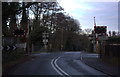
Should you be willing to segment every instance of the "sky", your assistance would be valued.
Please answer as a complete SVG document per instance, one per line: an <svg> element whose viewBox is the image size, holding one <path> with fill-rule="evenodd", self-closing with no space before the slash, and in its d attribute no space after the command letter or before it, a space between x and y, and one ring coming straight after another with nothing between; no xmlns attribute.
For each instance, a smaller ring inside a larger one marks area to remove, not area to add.
<svg viewBox="0 0 120 77"><path fill-rule="evenodd" d="M58 0L60 4L64 9L64 11L74 18L75 19L77 19L80 23L80 27L83 29L89 28L94 29L94 15L96 19L96 25L99 26L107 26L107 31L118 31L118 1L120 0ZM40 0L36 0L34 1L38 1ZM52 0L48 0L50 1Z"/></svg>
<svg viewBox="0 0 120 77"><path fill-rule="evenodd" d="M78 20L80 23L80 27L83 29L89 28L94 29L94 15L96 20L96 25L99 26L107 26L107 31L118 31L118 2L86 2L82 0L61 0L60 3L60 4L64 9L65 12L69 13L69 15L73 17L73 18Z"/></svg>

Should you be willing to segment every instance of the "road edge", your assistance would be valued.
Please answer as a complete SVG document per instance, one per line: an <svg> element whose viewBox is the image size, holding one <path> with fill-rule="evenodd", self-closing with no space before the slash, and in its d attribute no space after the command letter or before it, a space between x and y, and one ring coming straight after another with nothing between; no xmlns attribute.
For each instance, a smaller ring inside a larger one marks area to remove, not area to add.
<svg viewBox="0 0 120 77"><path fill-rule="evenodd" d="M24 57L19 59L19 60L11 62L14 63L9 66L9 64L5 65L8 67L6 68L4 69L6 70L2 71L2 75L5 75L9 73L7 72L16 66L25 62L28 61L33 60L31 59L38 57L36 56L29 56L31 55Z"/></svg>
<svg viewBox="0 0 120 77"><path fill-rule="evenodd" d="M112 77L116 77L116 75L111 74L105 71L99 69L93 66L92 66L84 61L84 59L82 55L82 53L80 59L80 60L87 65L93 68L94 68L94 69L99 71Z"/></svg>

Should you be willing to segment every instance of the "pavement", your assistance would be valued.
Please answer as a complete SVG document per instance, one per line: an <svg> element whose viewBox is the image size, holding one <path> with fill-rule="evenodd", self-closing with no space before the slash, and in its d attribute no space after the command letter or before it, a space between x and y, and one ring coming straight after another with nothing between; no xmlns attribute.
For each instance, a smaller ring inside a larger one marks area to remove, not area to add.
<svg viewBox="0 0 120 77"><path fill-rule="evenodd" d="M82 61L89 66L94 68L95 69L100 71L106 74L111 76L115 76L120 77L120 69L117 67L110 64L104 62L100 59L98 54L89 54L86 53L82 54Z"/></svg>

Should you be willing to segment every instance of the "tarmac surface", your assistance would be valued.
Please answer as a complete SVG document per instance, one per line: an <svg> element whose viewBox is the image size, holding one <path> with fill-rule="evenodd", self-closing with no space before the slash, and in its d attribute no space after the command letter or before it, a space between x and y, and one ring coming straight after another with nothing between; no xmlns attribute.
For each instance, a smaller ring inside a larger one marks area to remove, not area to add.
<svg viewBox="0 0 120 77"><path fill-rule="evenodd" d="M6 76L4 77L8 76L8 77L12 75L13 77L16 76L25 76L23 77L30 76L39 76L37 77L41 76L44 77L48 76L53 77L55 76L56 77L60 76L61 77L61 76L66 77L66 76L69 77L82 77L80 76L87 77L97 77L95 76L100 77L98 76L107 77L111 77L112 75L116 75L120 72L118 72L115 67L114 69L112 68L108 68L111 66L106 65L106 64L99 61L99 55L97 54L91 54L85 53L81 51L77 51L79 52L67 52L51 53L47 53L33 54L31 55L37 56L37 57L22 63L18 64L12 68L8 70L7 71L7 72L3 74L3 77Z"/></svg>
<svg viewBox="0 0 120 77"><path fill-rule="evenodd" d="M120 69L116 66L111 65L113 64L109 64L105 62L100 59L98 54L91 54L83 53L82 56L82 61L89 66L95 68L95 69L107 74L111 76L115 76L120 77Z"/></svg>

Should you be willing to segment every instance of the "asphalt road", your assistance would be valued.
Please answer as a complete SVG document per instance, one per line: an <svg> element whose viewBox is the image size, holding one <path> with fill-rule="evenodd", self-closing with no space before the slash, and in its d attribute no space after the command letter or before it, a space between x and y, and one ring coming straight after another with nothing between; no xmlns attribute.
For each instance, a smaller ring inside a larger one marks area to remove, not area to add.
<svg viewBox="0 0 120 77"><path fill-rule="evenodd" d="M94 69L94 68L88 66L81 61L82 59L83 54L80 52L63 52L59 53L49 53L33 54L37 56L37 57L29 61L27 61L23 63L19 64L10 70L7 74L10 75L58 75L62 77L62 76L73 77L75 75L79 77L80 75L84 75L86 76L93 75L91 76L95 75L95 77L101 75L107 76L107 75L99 71ZM92 57L94 56L88 55L86 56L91 57ZM98 57L96 54L94 57Z"/></svg>

